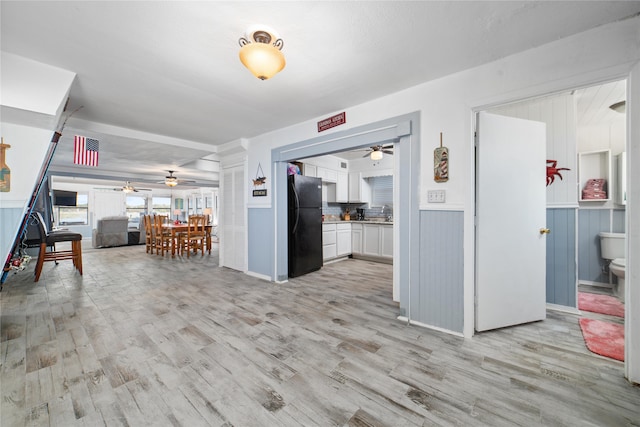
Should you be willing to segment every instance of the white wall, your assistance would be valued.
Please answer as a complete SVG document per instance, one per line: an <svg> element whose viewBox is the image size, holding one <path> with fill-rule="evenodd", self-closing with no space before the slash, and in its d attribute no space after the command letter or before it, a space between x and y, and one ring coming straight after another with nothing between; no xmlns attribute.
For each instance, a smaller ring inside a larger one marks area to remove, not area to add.
<svg viewBox="0 0 640 427"><path fill-rule="evenodd" d="M627 171L627 186L628 197L626 213L627 246L626 281L626 292L625 305L626 309L625 328L625 365L627 377L631 382L640 383L640 221L636 220L640 217L640 154L640 103L640 62L634 68L629 78L627 91L627 112L629 120L627 151L628 160Z"/></svg>
<svg viewBox="0 0 640 427"><path fill-rule="evenodd" d="M1 82L0 99L2 118L0 125L0 134L11 147L6 152L6 161L11 171L11 192L0 193L0 217L2 221L0 237L0 256L3 261L10 252L34 189L40 171L73 81L76 74L4 52L0 52L0 76Z"/></svg>
<svg viewBox="0 0 640 427"><path fill-rule="evenodd" d="M624 78L640 58L640 16L607 25L496 61L489 64L432 81L364 104L347 108L348 123L326 132L335 132L416 111L421 113L421 159L420 196L422 210L431 208L426 202L427 191L435 188L447 190L447 202L437 208L463 211L465 220L464 243L464 336L473 336L474 318L474 167L473 144L474 111L510 102L595 84L617 78ZM316 123L321 117L250 139L248 170L254 170L260 161L267 176L272 176L271 168L265 167L271 160L270 151L273 147L291 144L317 137ZM445 184L434 184L432 176L432 163L433 149L439 146L439 133L444 132L444 145L450 148L450 180ZM250 201L251 205L270 205L274 189L269 183L270 197ZM328 111L324 116L336 113ZM272 256L267 251L263 256Z"/></svg>
<svg viewBox="0 0 640 427"><path fill-rule="evenodd" d="M0 133L4 138L4 142L12 147L6 150L6 163L11 171L10 192L0 192L0 217L3 221L0 236L0 259L5 260L10 251L29 200L35 187L38 174L48 149L52 135L52 131L7 123L1 122L0 127Z"/></svg>
<svg viewBox="0 0 640 427"><path fill-rule="evenodd" d="M542 122L546 124L547 150L546 159L556 160L558 168L565 167L571 170L560 172L562 179L556 175L553 183L546 187L548 206L577 206L578 195L576 185L578 174L576 146L576 111L574 97L569 92L516 103L491 109L490 112L507 116Z"/></svg>

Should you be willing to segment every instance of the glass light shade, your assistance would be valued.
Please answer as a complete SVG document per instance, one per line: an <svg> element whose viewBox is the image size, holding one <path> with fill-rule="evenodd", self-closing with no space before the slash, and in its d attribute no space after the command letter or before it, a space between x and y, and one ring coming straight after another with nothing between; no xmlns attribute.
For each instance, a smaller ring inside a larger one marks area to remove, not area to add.
<svg viewBox="0 0 640 427"><path fill-rule="evenodd" d="M381 160L383 157L383 152L379 150L374 150L376 151L372 151L370 155L371 160Z"/></svg>
<svg viewBox="0 0 640 427"><path fill-rule="evenodd" d="M240 60L251 73L261 80L265 80L272 77L283 69L286 63L283 53L276 47L271 44L261 43L256 42L254 43L249 43L241 47L239 54Z"/></svg>
<svg viewBox="0 0 640 427"><path fill-rule="evenodd" d="M170 187L174 187L178 184L177 179L178 178L172 177L166 177L165 182L166 185Z"/></svg>

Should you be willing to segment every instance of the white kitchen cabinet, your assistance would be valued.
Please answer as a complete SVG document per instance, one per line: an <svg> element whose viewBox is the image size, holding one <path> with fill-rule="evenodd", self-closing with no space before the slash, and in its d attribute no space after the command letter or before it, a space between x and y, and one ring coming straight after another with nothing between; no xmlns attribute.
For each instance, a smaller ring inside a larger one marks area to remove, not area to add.
<svg viewBox="0 0 640 427"><path fill-rule="evenodd" d="M363 248L362 253L364 255L377 257L392 258L393 256L393 225L389 224L383 224L368 223L363 224L362 243Z"/></svg>
<svg viewBox="0 0 640 427"><path fill-rule="evenodd" d="M349 175L345 172L337 172L336 191L335 201L341 203L345 203L349 202Z"/></svg>
<svg viewBox="0 0 640 427"><path fill-rule="evenodd" d="M337 171L335 170L322 167L318 166L317 169L317 177L322 178L323 182L336 183L337 181Z"/></svg>
<svg viewBox="0 0 640 427"><path fill-rule="evenodd" d="M380 229L378 224L366 223L368 224L363 224L363 254L373 256L380 256Z"/></svg>
<svg viewBox="0 0 640 427"><path fill-rule="evenodd" d="M362 176L362 172L352 172L348 174L348 202L369 203L371 200L371 189L369 184Z"/></svg>
<svg viewBox="0 0 640 427"><path fill-rule="evenodd" d="M343 224L337 224L336 239L336 253L337 257L349 255L352 253L352 227L351 223L347 223Z"/></svg>
<svg viewBox="0 0 640 427"><path fill-rule="evenodd" d="M322 235L323 261L333 258L337 257L337 237L336 230L337 232L336 224L322 224Z"/></svg>
<svg viewBox="0 0 640 427"><path fill-rule="evenodd" d="M382 257L388 257L393 258L393 225L388 224L380 225L381 241L381 246L380 248Z"/></svg>
<svg viewBox="0 0 640 427"><path fill-rule="evenodd" d="M317 166L312 164L306 163L304 163L304 175L306 176L313 177L317 177Z"/></svg>
<svg viewBox="0 0 640 427"><path fill-rule="evenodd" d="M359 255L363 253L362 244L363 228L362 224L352 223L352 254L356 254Z"/></svg>

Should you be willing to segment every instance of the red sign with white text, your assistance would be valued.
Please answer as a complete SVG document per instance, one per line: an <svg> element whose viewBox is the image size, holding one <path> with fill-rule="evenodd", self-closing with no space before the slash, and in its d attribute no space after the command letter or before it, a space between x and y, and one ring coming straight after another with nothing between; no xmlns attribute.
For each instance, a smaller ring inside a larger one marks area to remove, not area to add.
<svg viewBox="0 0 640 427"><path fill-rule="evenodd" d="M328 118L322 120L317 123L318 128L318 132L320 132L346 123L346 116L345 112L343 112Z"/></svg>

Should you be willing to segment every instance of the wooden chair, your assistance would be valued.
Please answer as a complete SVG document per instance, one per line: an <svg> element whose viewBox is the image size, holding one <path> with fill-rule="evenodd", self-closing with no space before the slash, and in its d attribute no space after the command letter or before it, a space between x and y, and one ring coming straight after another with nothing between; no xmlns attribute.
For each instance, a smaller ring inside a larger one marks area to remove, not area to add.
<svg viewBox="0 0 640 427"><path fill-rule="evenodd" d="M82 256L81 245L82 235L79 233L71 232L67 230L47 231L44 220L39 212L33 212L31 220L36 222L40 235L40 246L38 258L35 269L35 282L39 282L44 262L51 261L58 262L56 261L71 259L75 268L81 275L83 274L82 265ZM55 245L62 242L71 242L71 250L56 250ZM47 251L48 246L53 250Z"/></svg>
<svg viewBox="0 0 640 427"><path fill-rule="evenodd" d="M181 234L179 238L179 248L182 255L186 251L187 256L189 259L192 249L196 254L199 249L202 257L206 248L205 224L206 220L204 215L193 215L189 217L188 225L189 225L187 232Z"/></svg>
<svg viewBox="0 0 640 427"><path fill-rule="evenodd" d="M153 220L151 215L143 215L143 221L145 232L145 241L146 253L150 253L153 254L154 250L155 243L154 234Z"/></svg>
<svg viewBox="0 0 640 427"><path fill-rule="evenodd" d="M165 251L169 252L173 243L170 231L162 227L162 225L168 222L168 215L154 215L153 220L154 244L156 252L156 255L160 254L164 257Z"/></svg>

